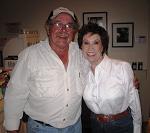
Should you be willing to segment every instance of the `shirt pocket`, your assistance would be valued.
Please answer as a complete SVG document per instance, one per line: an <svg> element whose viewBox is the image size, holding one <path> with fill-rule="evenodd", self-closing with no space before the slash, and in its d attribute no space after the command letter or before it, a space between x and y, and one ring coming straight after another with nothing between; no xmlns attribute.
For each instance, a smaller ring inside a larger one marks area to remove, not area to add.
<svg viewBox="0 0 150 133"><path fill-rule="evenodd" d="M34 74L33 73L30 83L31 81L30 91L31 95L41 97L56 97L58 93L59 90L58 89L59 85L57 81L58 81L57 75L58 75L56 70L54 69L46 68L42 68L42 69L35 71Z"/></svg>

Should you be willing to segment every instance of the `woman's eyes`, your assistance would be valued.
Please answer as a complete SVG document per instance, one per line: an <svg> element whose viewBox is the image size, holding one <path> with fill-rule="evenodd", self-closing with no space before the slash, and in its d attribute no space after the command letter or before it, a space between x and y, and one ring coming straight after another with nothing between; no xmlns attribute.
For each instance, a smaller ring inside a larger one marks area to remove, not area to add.
<svg viewBox="0 0 150 133"><path fill-rule="evenodd" d="M91 43L89 42L83 41L83 44L86 45L92 44L95 45L99 45L100 43L100 41L96 41Z"/></svg>
<svg viewBox="0 0 150 133"><path fill-rule="evenodd" d="M95 41L94 44L100 44L100 41Z"/></svg>
<svg viewBox="0 0 150 133"><path fill-rule="evenodd" d="M89 43L85 41L85 42L82 43L85 45L91 44Z"/></svg>

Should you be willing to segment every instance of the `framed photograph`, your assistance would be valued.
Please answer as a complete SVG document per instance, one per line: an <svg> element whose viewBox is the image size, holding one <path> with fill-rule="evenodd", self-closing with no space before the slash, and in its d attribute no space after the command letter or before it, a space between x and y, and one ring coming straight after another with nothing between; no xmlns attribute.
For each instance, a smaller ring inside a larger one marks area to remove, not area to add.
<svg viewBox="0 0 150 133"><path fill-rule="evenodd" d="M134 33L134 23L130 22L132 23L112 23L112 47L133 47Z"/></svg>
<svg viewBox="0 0 150 133"><path fill-rule="evenodd" d="M13 34L17 34L21 32L21 23L19 22L9 22L5 23L7 33Z"/></svg>
<svg viewBox="0 0 150 133"><path fill-rule="evenodd" d="M83 24L87 24L89 22L97 23L99 25L103 27L107 30L107 12L84 12L83 15Z"/></svg>

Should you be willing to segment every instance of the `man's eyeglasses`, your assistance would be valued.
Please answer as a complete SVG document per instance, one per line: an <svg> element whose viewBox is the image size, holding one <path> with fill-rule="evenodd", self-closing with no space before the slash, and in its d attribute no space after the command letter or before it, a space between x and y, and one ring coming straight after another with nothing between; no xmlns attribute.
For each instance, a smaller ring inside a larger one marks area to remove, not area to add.
<svg viewBox="0 0 150 133"><path fill-rule="evenodd" d="M76 25L73 23L64 24L60 22L54 22L50 24L52 25L59 29L65 28L67 30L71 30L76 29Z"/></svg>

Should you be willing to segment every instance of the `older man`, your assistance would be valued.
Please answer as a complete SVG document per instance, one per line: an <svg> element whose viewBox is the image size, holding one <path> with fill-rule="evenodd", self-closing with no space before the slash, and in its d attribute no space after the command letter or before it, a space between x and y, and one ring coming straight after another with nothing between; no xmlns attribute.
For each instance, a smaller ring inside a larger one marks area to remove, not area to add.
<svg viewBox="0 0 150 133"><path fill-rule="evenodd" d="M9 133L16 133L19 127L20 121L22 117L24 111L29 116L28 123L28 133L81 133L81 105L83 88L82 88L80 76L80 64L81 54L77 44L74 42L72 42L79 27L77 18L73 12L66 8L61 7L52 11L46 22L46 27L48 38L47 40L33 46L29 47L22 51L19 55L19 59L13 71L12 76L8 84L5 97L5 120L4 124Z"/></svg>

